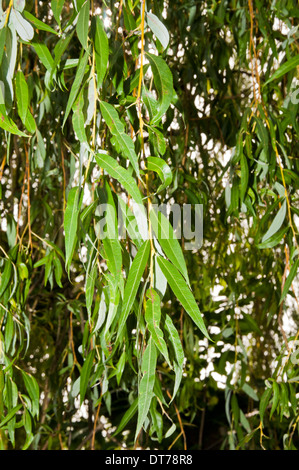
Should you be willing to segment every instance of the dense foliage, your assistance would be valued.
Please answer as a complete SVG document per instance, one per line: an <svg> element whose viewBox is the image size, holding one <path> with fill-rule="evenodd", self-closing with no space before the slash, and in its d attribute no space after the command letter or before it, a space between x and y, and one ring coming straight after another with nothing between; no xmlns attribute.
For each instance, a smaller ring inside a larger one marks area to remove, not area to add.
<svg viewBox="0 0 299 470"><path fill-rule="evenodd" d="M105 449L130 448L171 449L296 449L299 445L298 383L299 305L296 277L299 263L298 238L299 143L298 106L299 101L298 6L296 0L114 1L81 0L1 0L0 5L0 209L0 449ZM153 204L191 204L193 221L196 204L202 204L203 230L202 246L187 250L188 239L175 239L167 217L158 217ZM123 237L114 236L121 221L125 228Z"/></svg>

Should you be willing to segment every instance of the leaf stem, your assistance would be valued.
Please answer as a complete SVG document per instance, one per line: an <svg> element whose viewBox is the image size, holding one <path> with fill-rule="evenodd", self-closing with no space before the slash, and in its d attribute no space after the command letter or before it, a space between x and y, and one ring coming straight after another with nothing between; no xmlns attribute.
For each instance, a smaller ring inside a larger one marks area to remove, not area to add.
<svg viewBox="0 0 299 470"><path fill-rule="evenodd" d="M4 25L4 27L6 27L8 23L10 14L13 4L13 0L10 0L9 6L8 6L7 10L6 17Z"/></svg>

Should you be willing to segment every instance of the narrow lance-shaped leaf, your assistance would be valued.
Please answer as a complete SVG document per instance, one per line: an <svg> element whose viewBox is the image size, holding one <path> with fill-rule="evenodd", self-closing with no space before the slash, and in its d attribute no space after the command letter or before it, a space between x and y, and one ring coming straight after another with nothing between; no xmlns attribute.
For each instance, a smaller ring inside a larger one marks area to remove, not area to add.
<svg viewBox="0 0 299 470"><path fill-rule="evenodd" d="M161 311L159 294L152 288L147 291L146 295L148 299L146 303L145 318L149 331L154 342L157 348L164 357L168 364L171 366L170 362L166 343L163 336L163 333L160 327Z"/></svg>
<svg viewBox="0 0 299 470"><path fill-rule="evenodd" d="M100 230L98 235L101 240L103 240L104 249L107 257L107 264L108 268L112 274L117 284L119 281L121 276L122 262L122 256L121 247L120 243L118 239L118 225L117 214L112 194L110 187L108 183L106 183L107 203L105 207L105 216L102 220L105 224Z"/></svg>
<svg viewBox="0 0 299 470"><path fill-rule="evenodd" d="M86 70L89 55L87 51L80 60L78 65L75 78L72 87L70 91L69 98L67 104L64 118L63 122L62 127L63 128L70 112L76 98L79 92Z"/></svg>
<svg viewBox="0 0 299 470"><path fill-rule="evenodd" d="M183 253L172 227L168 220L161 211L155 210L157 209L153 203L150 213L150 218L153 230L164 252L169 259L183 275L189 286L189 279L186 265Z"/></svg>
<svg viewBox="0 0 299 470"><path fill-rule="evenodd" d="M41 62L45 67L48 71L51 71L54 65L54 60L49 50L45 44L36 40L31 43L31 44L34 48Z"/></svg>
<svg viewBox="0 0 299 470"><path fill-rule="evenodd" d="M55 70L55 69L60 62L62 57L64 53L68 48L69 44L72 39L74 32L74 30L73 30L67 35L62 36L56 44L53 53L54 51L54 67L52 71L53 74Z"/></svg>
<svg viewBox="0 0 299 470"><path fill-rule="evenodd" d="M20 404L16 406L15 406L6 416L0 423L0 428L2 427L12 419L20 409L24 405Z"/></svg>
<svg viewBox="0 0 299 470"><path fill-rule="evenodd" d="M0 298L1 298L9 284L11 278L12 270L12 265L10 260L9 259L5 259L4 262L4 268L2 272L1 271L0 284Z"/></svg>
<svg viewBox="0 0 299 470"><path fill-rule="evenodd" d="M181 382L183 371L184 357L184 353L182 345L179 334L173 323L172 318L168 315L166 315L165 323L165 327L167 331L172 345L175 353L176 361L174 361L175 381L173 394L171 402L173 400L179 388Z"/></svg>
<svg viewBox="0 0 299 470"><path fill-rule="evenodd" d="M129 159L137 175L139 176L138 158L136 154L133 141L130 136L126 134L124 130L124 126L120 119L118 114L114 107L110 104L103 101L101 101L100 106L103 117L109 129L113 136L111 140L112 144L116 146L125 158Z"/></svg>
<svg viewBox="0 0 299 470"><path fill-rule="evenodd" d="M23 41L28 42L33 38L34 34L34 30L31 24L26 20L25 19L20 12L12 8L10 15L10 20L13 24L18 34Z"/></svg>
<svg viewBox="0 0 299 470"><path fill-rule="evenodd" d="M143 375L142 376L138 389L138 418L135 439L136 440L143 425L147 417L150 407L151 401L153 396L153 392L155 381L155 374L157 358L157 353L155 345L151 337L142 358L142 364L141 371Z"/></svg>
<svg viewBox="0 0 299 470"><path fill-rule="evenodd" d="M162 182L162 184L158 187L157 192L158 193L170 185L172 181L172 172L169 166L162 158L156 157L148 157L146 161L147 165L147 169L151 171L155 171L159 176Z"/></svg>
<svg viewBox="0 0 299 470"><path fill-rule="evenodd" d="M121 432L132 418L134 416L138 409L138 398L136 398L133 402L130 407L126 412L121 420L121 421L117 429L113 435L114 436L115 436Z"/></svg>
<svg viewBox="0 0 299 470"><path fill-rule="evenodd" d="M22 374L25 386L31 399L32 403L32 412L33 416L38 416L39 412L39 387L37 382L35 378L30 374L26 373L22 371Z"/></svg>
<svg viewBox="0 0 299 470"><path fill-rule="evenodd" d="M280 304L283 301L288 292L297 273L299 265L299 259L296 259L291 268L288 276L286 279L282 292L280 300Z"/></svg>
<svg viewBox="0 0 299 470"><path fill-rule="evenodd" d="M5 50L6 35L7 29L8 28L4 27L0 30L0 65L2 61L3 54Z"/></svg>
<svg viewBox="0 0 299 470"><path fill-rule="evenodd" d="M119 321L119 326L117 336L117 340L121 336L129 314L136 296L141 280L143 274L149 257L150 249L150 242L148 239L142 246L137 253L130 268L127 281L125 286L123 303L122 310Z"/></svg>
<svg viewBox="0 0 299 470"><path fill-rule="evenodd" d="M90 5L90 0L87 0L82 7L79 12L78 18L76 26L76 30L78 38L82 46L86 51L87 49L88 37L89 17Z"/></svg>
<svg viewBox="0 0 299 470"><path fill-rule="evenodd" d="M97 266L96 262L94 262L91 268L87 270L86 276L85 291L86 302L86 306L89 316L90 318L91 316L91 308L93 300L94 294L95 283L97 274Z"/></svg>
<svg viewBox="0 0 299 470"><path fill-rule="evenodd" d="M172 290L188 314L194 322L202 332L209 340L210 338L208 333L199 309L193 295L186 282L175 266L170 263L170 262L159 256L158 258L158 262L162 271L164 274Z"/></svg>
<svg viewBox="0 0 299 470"><path fill-rule="evenodd" d="M4 104L0 104L0 127L2 128L9 133L25 137L29 137L24 132L20 131L16 125L12 120L12 119L7 116L6 110Z"/></svg>
<svg viewBox="0 0 299 470"><path fill-rule="evenodd" d="M271 397L272 393L272 388L266 388L266 389L263 394L260 401L259 408L261 422L263 423L264 417L265 412Z"/></svg>
<svg viewBox="0 0 299 470"><path fill-rule="evenodd" d="M37 29L49 32L53 34L58 35L58 33L51 27L45 23L41 21L31 14L29 11L25 10L23 13L24 17L32 23Z"/></svg>
<svg viewBox="0 0 299 470"><path fill-rule="evenodd" d="M18 70L16 74L16 94L18 113L23 123L25 123L26 119L27 112L29 104L29 97L28 86L23 73L21 70Z"/></svg>
<svg viewBox="0 0 299 470"><path fill-rule="evenodd" d="M59 25L61 24L60 17L65 0L51 0L51 7L55 19Z"/></svg>
<svg viewBox="0 0 299 470"><path fill-rule="evenodd" d="M122 197L118 195L118 207L120 211L119 214L121 217L121 223L120 227L121 227L123 231L126 230L130 238L136 245L139 250L144 241L138 229L138 225L135 216L129 207L122 198ZM124 237L124 232L121 232Z"/></svg>
<svg viewBox="0 0 299 470"><path fill-rule="evenodd" d="M87 138L85 128L83 109L84 103L83 93L81 92L80 92L78 97L75 102L73 106L73 109L72 122L74 130L78 139L81 143L87 143Z"/></svg>
<svg viewBox="0 0 299 470"><path fill-rule="evenodd" d="M65 212L64 219L65 241L65 263L67 271L69 271L70 265L73 255L77 238L77 234L78 220L80 208L80 196L81 188L77 187L73 187L70 191L68 196L67 205Z"/></svg>
<svg viewBox="0 0 299 470"><path fill-rule="evenodd" d="M264 236L263 237L261 243L265 242L277 233L284 221L286 213L286 200L284 200L280 208L271 225Z"/></svg>
<svg viewBox="0 0 299 470"><path fill-rule="evenodd" d="M63 273L62 267L59 258L54 255L53 261L54 269L55 280L59 287L63 288L63 286L61 282L61 278Z"/></svg>
<svg viewBox="0 0 299 470"><path fill-rule="evenodd" d="M22 12L23 12L24 8L25 8L26 0L13 0L13 6L17 11Z"/></svg>
<svg viewBox="0 0 299 470"><path fill-rule="evenodd" d="M116 367L117 373L116 372L117 383L119 386L121 378L125 367L126 359L126 353L124 350L119 360Z"/></svg>
<svg viewBox="0 0 299 470"><path fill-rule="evenodd" d="M273 387L273 400L271 409L270 414L270 420L278 405L280 397L280 392L279 385L274 381L272 385Z"/></svg>
<svg viewBox="0 0 299 470"><path fill-rule="evenodd" d="M147 15L147 21L148 25L162 45L164 49L166 49L168 45L169 41L169 34L167 29L163 23L161 22L157 16L150 12L148 12Z"/></svg>
<svg viewBox="0 0 299 470"><path fill-rule="evenodd" d="M281 77L299 65L299 56L297 53L297 55L288 60L278 68L270 78L266 81L264 85L266 85L273 81L273 80L277 79Z"/></svg>
<svg viewBox="0 0 299 470"><path fill-rule="evenodd" d="M155 86L158 92L159 96L159 111L152 120L152 124L158 122L161 118L166 112L171 102L174 93L173 86L173 78L170 70L167 64L162 58L152 54L146 52L146 56L150 63L153 74Z"/></svg>
<svg viewBox="0 0 299 470"><path fill-rule="evenodd" d="M93 349L88 353L87 357L84 362L83 366L81 370L80 379L80 404L82 404L84 400L89 380L93 364L94 354L95 356L95 350Z"/></svg>
<svg viewBox="0 0 299 470"><path fill-rule="evenodd" d="M159 108L159 104L153 93L148 90L145 86L143 86L142 91L142 93L143 101L149 113L150 122L152 120L158 112ZM150 127L149 130L151 129Z"/></svg>
<svg viewBox="0 0 299 470"><path fill-rule="evenodd" d="M143 205L142 197L135 180L126 169L119 165L116 160L111 157L107 154L103 152L95 154L96 161L100 167L107 171L109 175L119 181L122 185L127 191L130 196L134 199L137 204Z"/></svg>
<svg viewBox="0 0 299 470"><path fill-rule="evenodd" d="M240 194L241 202L243 202L247 189L249 176L249 172L247 160L245 156L242 151L241 156L240 162L241 166L241 189Z"/></svg>
<svg viewBox="0 0 299 470"><path fill-rule="evenodd" d="M101 87L104 78L107 70L109 55L109 45L107 36L101 19L97 16L94 21L93 25L94 33L94 43L96 64L97 76L97 86Z"/></svg>
<svg viewBox="0 0 299 470"><path fill-rule="evenodd" d="M257 245L257 248L261 249L272 248L281 242L281 241L286 234L289 228L290 227L283 227L276 233L269 238L264 242L261 243Z"/></svg>

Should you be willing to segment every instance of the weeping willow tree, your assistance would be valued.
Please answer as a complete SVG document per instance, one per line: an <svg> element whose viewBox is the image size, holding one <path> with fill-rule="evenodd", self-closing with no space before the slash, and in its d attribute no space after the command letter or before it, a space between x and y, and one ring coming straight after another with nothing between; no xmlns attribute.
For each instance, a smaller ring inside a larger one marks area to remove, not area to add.
<svg viewBox="0 0 299 470"><path fill-rule="evenodd" d="M298 122L299 85L298 24L299 12L296 0L118 1L76 0L72 1L2 0L0 4L0 209L0 449L68 450L83 449L298 449L298 381L299 308L297 276L298 264L299 167ZM183 223L183 208L190 208L188 230L178 230ZM191 237L199 232L201 241L193 244ZM179 209L177 228L173 208Z"/></svg>

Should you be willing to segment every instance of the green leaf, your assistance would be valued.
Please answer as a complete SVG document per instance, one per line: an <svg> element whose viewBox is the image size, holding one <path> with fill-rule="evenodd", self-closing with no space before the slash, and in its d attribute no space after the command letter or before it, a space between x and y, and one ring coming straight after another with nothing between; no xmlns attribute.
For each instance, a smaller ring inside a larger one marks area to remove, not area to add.
<svg viewBox="0 0 299 470"><path fill-rule="evenodd" d="M90 0L87 0L82 7L79 12L78 18L76 26L76 30L78 38L82 46L85 50L87 50L88 38L89 16L90 6Z"/></svg>
<svg viewBox="0 0 299 470"><path fill-rule="evenodd" d="M160 57L146 52L146 56L149 60L153 75L154 79L155 86L157 90L159 97L159 109L157 113L151 122L156 124L166 112L172 100L174 92L173 87L173 80L171 72L165 61Z"/></svg>
<svg viewBox="0 0 299 470"><path fill-rule="evenodd" d="M40 60L45 67L48 71L51 71L54 65L54 60L49 50L45 44L36 40L31 43L31 44L34 48Z"/></svg>
<svg viewBox="0 0 299 470"><path fill-rule="evenodd" d="M270 420L279 403L280 397L280 389L278 384L277 384L274 380L272 385L273 387L273 400L271 409L270 414Z"/></svg>
<svg viewBox="0 0 299 470"><path fill-rule="evenodd" d="M58 35L58 33L51 27L45 23L41 21L31 14L29 11L25 10L23 13L24 17L28 20L39 30L41 30L49 32L53 34Z"/></svg>
<svg viewBox="0 0 299 470"><path fill-rule="evenodd" d="M166 150L166 142L164 137L161 131L159 131L157 127L148 127L149 135L149 140L152 145L156 154L156 155L160 156L165 154ZM146 105L146 99L144 96L144 101Z"/></svg>
<svg viewBox="0 0 299 470"><path fill-rule="evenodd" d="M275 80L281 77L299 65L299 54L297 54L297 55L288 60L278 68L272 76L266 81L264 85L266 85Z"/></svg>
<svg viewBox="0 0 299 470"><path fill-rule="evenodd" d="M168 438L175 432L176 428L176 424L174 422L165 434L165 438L167 439Z"/></svg>
<svg viewBox="0 0 299 470"><path fill-rule="evenodd" d="M54 17L58 24L61 25L61 23L60 18L63 6L65 2L65 0L51 0L51 8L53 12Z"/></svg>
<svg viewBox="0 0 299 470"><path fill-rule="evenodd" d="M39 411L39 387L37 382L35 378L30 374L26 372L22 371L22 375L26 389L32 401L32 415L38 417Z"/></svg>
<svg viewBox="0 0 299 470"><path fill-rule="evenodd" d="M8 353L14 334L14 325L13 318L11 314L8 314L7 317L5 328L5 349Z"/></svg>
<svg viewBox="0 0 299 470"><path fill-rule="evenodd" d="M94 294L95 283L97 275L97 266L96 262L94 262L91 268L87 270L86 274L85 291L86 302L86 306L89 316L90 318L91 316L91 307L93 302Z"/></svg>
<svg viewBox="0 0 299 470"><path fill-rule="evenodd" d="M285 219L286 211L286 200L284 200L280 208L271 225L264 236L263 237L261 243L264 243L277 233L282 225Z"/></svg>
<svg viewBox="0 0 299 470"><path fill-rule="evenodd" d="M133 305L136 296L141 280L143 274L148 260L150 251L150 242L148 239L142 246L137 253L134 259L130 268L127 281L125 286L123 302L122 309L119 321L119 326L117 334L117 339L123 334L123 330L127 320L127 318Z"/></svg>
<svg viewBox="0 0 299 470"><path fill-rule="evenodd" d="M280 387L280 419L282 419L282 416L285 414L287 418L288 417L289 411L289 393L287 384L283 382L281 382L279 383Z"/></svg>
<svg viewBox="0 0 299 470"><path fill-rule="evenodd" d="M153 392L155 381L155 374L157 358L157 351L154 342L151 337L143 355L142 361L141 372L143 374L138 388L138 418L136 431L135 436L135 440L136 440L143 425L147 417L150 408L151 402L153 396Z"/></svg>
<svg viewBox="0 0 299 470"><path fill-rule="evenodd" d="M153 204L150 213L150 220L152 225L152 229L154 232L164 252L168 258L176 267L183 275L188 285L190 285L189 280L187 269L184 256L182 250L176 237L172 227L168 220L161 211L157 211Z"/></svg>
<svg viewBox="0 0 299 470"><path fill-rule="evenodd" d="M134 16L134 12L130 7L129 5L124 5L123 11L124 19L124 23L126 30L130 33L134 32L137 28L136 20L135 20ZM129 41L131 48L132 55L135 61L138 57L138 38L134 35L129 38Z"/></svg>
<svg viewBox="0 0 299 470"><path fill-rule="evenodd" d="M166 162L161 158L157 157L148 157L146 161L147 167L147 169L151 171L155 171L159 176L162 182L162 184L158 187L157 192L158 193L170 185L172 181L172 172L170 168Z"/></svg>
<svg viewBox="0 0 299 470"><path fill-rule="evenodd" d="M26 1L24 0L13 0L13 6L17 11L22 12L23 12L23 9L24 11Z"/></svg>
<svg viewBox="0 0 299 470"><path fill-rule="evenodd" d="M96 161L100 167L104 169L111 177L116 179L127 191L137 204L143 205L142 197L135 180L126 169L119 165L117 161L104 152L96 153L95 157Z"/></svg>
<svg viewBox="0 0 299 470"><path fill-rule="evenodd" d="M21 70L18 70L16 74L16 97L17 101L18 113L23 123L27 122L26 121L26 117L29 104L29 95L28 86L23 73Z"/></svg>
<svg viewBox="0 0 299 470"><path fill-rule="evenodd" d="M28 21L24 19L20 12L12 8L10 15L10 20L13 24L18 34L23 41L28 42L32 39L33 39L34 34L34 30L32 26Z"/></svg>
<svg viewBox="0 0 299 470"><path fill-rule="evenodd" d="M77 239L77 233L78 221L80 209L80 199L81 187L75 187L70 190L68 197L67 206L65 211L64 220L65 242L65 263L66 269L69 273L70 266L72 259Z"/></svg>
<svg viewBox="0 0 299 470"><path fill-rule="evenodd" d="M75 132L78 139L81 143L87 143L88 141L86 134L85 127L85 121L83 112L84 102L83 94L84 93L80 92L78 97L75 102L73 106L72 124Z"/></svg>
<svg viewBox="0 0 299 470"><path fill-rule="evenodd" d="M290 227L287 227L283 228L278 232L264 242L257 245L257 248L261 249L272 248L275 246L282 240L289 228Z"/></svg>
<svg viewBox="0 0 299 470"><path fill-rule="evenodd" d="M11 278L12 270L12 265L10 260L9 259L5 259L4 262L4 268L2 272L1 272L0 291L0 298L1 298L8 286Z"/></svg>
<svg viewBox="0 0 299 470"><path fill-rule="evenodd" d="M27 130L32 134L33 134L38 131L37 130L35 121L31 113L28 108L28 110L27 111L25 123L24 123Z"/></svg>
<svg viewBox="0 0 299 470"><path fill-rule="evenodd" d="M152 427L149 433L156 432L158 438L158 442L161 442L163 437L163 420L162 416L157 410L157 404L155 398L151 403L150 410L150 414L152 421Z"/></svg>
<svg viewBox="0 0 299 470"><path fill-rule="evenodd" d="M103 241L104 249L107 256L107 264L108 268L118 282L122 274L121 272L122 268L122 258L121 247L118 238L118 224L117 215L112 193L109 185L106 182L107 204L105 215L105 224L106 230L100 231L99 236Z"/></svg>
<svg viewBox="0 0 299 470"><path fill-rule="evenodd" d="M159 256L158 258L158 262L162 271L164 274L173 292L188 314L204 335L209 339L211 339L207 331L199 309L193 295L186 282L180 273L173 264L163 258Z"/></svg>
<svg viewBox="0 0 299 470"><path fill-rule="evenodd" d="M155 344L157 348L164 357L168 364L171 366L168 354L167 346L164 339L162 331L160 327L161 314L160 299L159 295L152 287L147 291L146 295L148 298L147 302L146 302L145 317L148 329Z"/></svg>
<svg viewBox="0 0 299 470"><path fill-rule="evenodd" d="M51 72L51 80L52 78L58 65L59 64L64 53L67 49L72 38L74 33L74 29L66 36L61 37L57 43L56 43L53 53L54 51L54 61L53 66ZM79 63L78 67L79 69L80 61Z"/></svg>
<svg viewBox="0 0 299 470"><path fill-rule="evenodd" d="M297 273L299 264L299 259L296 259L291 268L288 276L286 280L284 285L279 303L281 303L283 301L289 290L293 281L293 280Z"/></svg>
<svg viewBox="0 0 299 470"><path fill-rule="evenodd" d="M142 90L142 95L144 103L146 106L149 113L149 116L151 122L152 120L158 112L159 108L159 104L154 95L144 86Z"/></svg>
<svg viewBox="0 0 299 470"><path fill-rule="evenodd" d="M251 398L256 401L258 401L258 397L256 393L253 389L248 383L244 383L242 387L242 390Z"/></svg>
<svg viewBox="0 0 299 470"><path fill-rule="evenodd" d="M0 428L1 428L13 418L23 405L22 404L18 404L20 405L15 406L6 416L0 423Z"/></svg>
<svg viewBox="0 0 299 470"><path fill-rule="evenodd" d="M116 367L117 373L116 372L117 383L119 386L121 378L125 367L126 359L126 353L124 350L119 360Z"/></svg>
<svg viewBox="0 0 299 470"><path fill-rule="evenodd" d="M251 433L251 428L249 422L244 413L241 408L240 411L240 421L242 425L247 432L247 433Z"/></svg>
<svg viewBox="0 0 299 470"><path fill-rule="evenodd" d="M138 158L136 154L133 140L124 131L124 126L120 119L118 114L114 107L110 104L103 101L101 101L100 106L103 118L113 136L111 140L112 144L121 152L124 157L129 159L138 177L139 175Z"/></svg>
<svg viewBox="0 0 299 470"><path fill-rule="evenodd" d="M2 27L4 28L0 29L0 65L1 65L3 54L5 51L5 47L6 37L7 29L6 27Z"/></svg>
<svg viewBox="0 0 299 470"><path fill-rule="evenodd" d="M269 402L272 395L272 388L266 388L266 389L263 394L260 401L259 408L261 422L263 423L264 415Z"/></svg>
<svg viewBox="0 0 299 470"><path fill-rule="evenodd" d="M54 269L54 273L56 282L58 285L58 286L62 288L63 287L61 281L61 279L63 272L60 260L55 255L53 261Z"/></svg>
<svg viewBox="0 0 299 470"><path fill-rule="evenodd" d="M130 407L126 412L122 418L120 423L117 429L113 435L114 436L115 436L121 432L126 426L128 423L133 417L137 411L138 407L138 398L136 398L133 402Z"/></svg>
<svg viewBox="0 0 299 470"><path fill-rule="evenodd" d="M169 43L169 34L167 29L163 23L161 22L157 16L150 12L148 12L147 15L147 21L148 25L157 38L160 42L164 49L166 49Z"/></svg>
<svg viewBox="0 0 299 470"><path fill-rule="evenodd" d="M179 388L181 382L183 371L184 357L184 353L182 345L179 334L173 323L172 318L168 315L166 315L165 323L165 327L168 333L171 343L173 347L176 359L174 363L175 379L174 389L171 401L174 399Z"/></svg>
<svg viewBox="0 0 299 470"><path fill-rule="evenodd" d="M136 245L138 250L142 245L144 240L142 238L138 229L138 226L136 218L129 206L125 202L122 197L118 195L118 206L121 211L121 220L123 224L124 229L127 231L130 238Z"/></svg>
<svg viewBox="0 0 299 470"><path fill-rule="evenodd" d="M94 29L94 44L96 65L97 77L97 83L98 87L101 87L107 70L108 65L109 53L109 45L107 36L101 19L97 15L93 23Z"/></svg>
<svg viewBox="0 0 299 470"><path fill-rule="evenodd" d="M75 78L71 88L66 108L64 119L62 124L62 128L63 128L70 112L78 94L86 71L86 67L88 62L89 53L87 51L79 61L77 69Z"/></svg>
<svg viewBox="0 0 299 470"><path fill-rule="evenodd" d="M4 104L0 104L0 127L2 128L9 133L25 137L29 137L24 132L20 131L14 122L7 115L6 110Z"/></svg>
<svg viewBox="0 0 299 470"><path fill-rule="evenodd" d="M249 173L247 160L245 156L242 151L241 156L240 162L241 166L241 186L240 197L242 203L243 201L247 190L249 175Z"/></svg>
<svg viewBox="0 0 299 470"><path fill-rule="evenodd" d="M95 353L95 351L93 348L88 354L85 360L81 370L80 377L80 406L83 402L86 394L88 383L90 378L91 372L93 366L93 362Z"/></svg>

